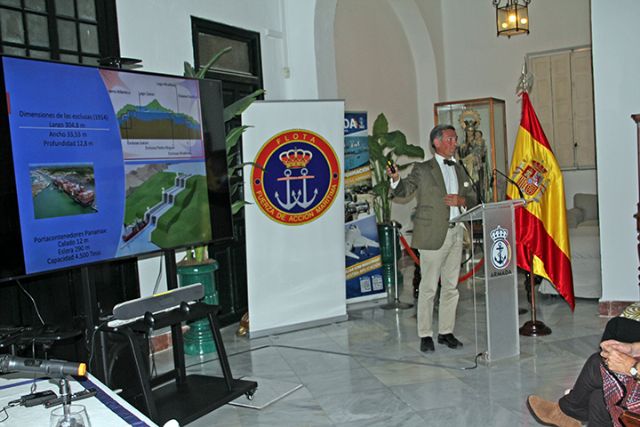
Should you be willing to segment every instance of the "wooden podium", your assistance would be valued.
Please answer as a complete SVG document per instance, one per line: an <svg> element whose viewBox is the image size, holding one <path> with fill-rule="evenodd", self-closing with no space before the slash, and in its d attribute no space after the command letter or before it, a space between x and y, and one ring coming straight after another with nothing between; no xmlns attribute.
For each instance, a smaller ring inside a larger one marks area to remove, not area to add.
<svg viewBox="0 0 640 427"><path fill-rule="evenodd" d="M516 356L520 353L517 284L517 262L516 257L514 211L517 207L525 205L525 200L517 199L478 205L453 219L452 222L470 222L472 230L475 223L482 222L485 286L487 362ZM475 293L475 275L472 280ZM477 332L478 325L477 320L475 326Z"/></svg>

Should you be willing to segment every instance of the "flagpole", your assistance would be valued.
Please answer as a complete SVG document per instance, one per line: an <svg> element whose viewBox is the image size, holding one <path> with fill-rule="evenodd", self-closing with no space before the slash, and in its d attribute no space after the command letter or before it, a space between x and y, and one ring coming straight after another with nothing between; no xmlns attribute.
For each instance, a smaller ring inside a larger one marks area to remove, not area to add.
<svg viewBox="0 0 640 427"><path fill-rule="evenodd" d="M519 330L520 335L525 336L544 336L549 335L552 333L551 329L542 322L537 320L536 315L536 302L535 275L533 272L533 253L530 262L529 282L531 293L530 291L531 320L526 322Z"/></svg>
<svg viewBox="0 0 640 427"><path fill-rule="evenodd" d="M551 329L537 319L535 284L540 276L535 276L534 262L541 263L546 275L573 310L575 304L571 266L571 258L566 220L566 211L562 173L529 98L528 93L532 86L532 76L528 73L525 59L516 92L522 98L522 112L520 125L514 146L510 171L513 179L526 185L527 205L516 219L520 255L519 266L529 271L531 318L520 329L520 335L529 336L541 336L551 334Z"/></svg>

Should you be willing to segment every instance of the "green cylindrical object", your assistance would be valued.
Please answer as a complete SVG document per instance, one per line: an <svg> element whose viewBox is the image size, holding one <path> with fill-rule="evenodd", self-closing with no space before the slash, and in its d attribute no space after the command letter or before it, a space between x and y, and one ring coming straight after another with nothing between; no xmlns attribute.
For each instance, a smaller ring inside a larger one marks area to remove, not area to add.
<svg viewBox="0 0 640 427"><path fill-rule="evenodd" d="M394 289L394 243L396 260L400 258L401 254L401 249L399 243L398 233L394 233L393 225L382 223L384 224L378 224L378 230L381 254L382 270L383 283L387 292ZM402 282L402 278L400 274L398 274L398 286L401 287Z"/></svg>
<svg viewBox="0 0 640 427"><path fill-rule="evenodd" d="M179 283L180 287L199 283L203 285L205 294L203 302L210 305L218 305L218 294L215 284L215 278L214 273L218 268L218 261L212 260L214 262L192 266L181 266L177 268ZM189 323L190 328L188 332L184 334L184 350L186 354L193 355L200 355L215 352L216 349L208 319L204 318Z"/></svg>

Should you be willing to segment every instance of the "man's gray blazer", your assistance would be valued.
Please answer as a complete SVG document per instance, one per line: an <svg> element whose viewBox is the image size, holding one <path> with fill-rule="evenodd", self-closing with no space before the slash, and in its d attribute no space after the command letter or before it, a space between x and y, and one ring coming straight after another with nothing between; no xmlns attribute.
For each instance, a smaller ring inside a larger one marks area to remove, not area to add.
<svg viewBox="0 0 640 427"><path fill-rule="evenodd" d="M441 169L440 169L435 157L424 162L416 163L408 177L400 179L399 184L391 193L396 196L406 197L416 194L417 204L414 219L412 247L419 249L434 250L439 249L443 244L448 230L450 209L444 202L444 197L447 193ZM458 194L466 199L467 208L473 207L476 203L476 193L472 183L460 165L456 163L455 167L458 183Z"/></svg>

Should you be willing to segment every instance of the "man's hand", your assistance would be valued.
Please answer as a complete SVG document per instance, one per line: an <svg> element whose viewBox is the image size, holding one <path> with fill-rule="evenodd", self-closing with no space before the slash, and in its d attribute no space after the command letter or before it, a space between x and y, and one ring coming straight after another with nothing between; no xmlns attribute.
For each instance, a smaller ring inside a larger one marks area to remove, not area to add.
<svg viewBox="0 0 640 427"><path fill-rule="evenodd" d="M445 205L452 207L466 206L466 203L465 198L456 194L448 194L444 197L444 201Z"/></svg>
<svg viewBox="0 0 640 427"><path fill-rule="evenodd" d="M633 348L632 344L627 343L623 343L616 340L606 340L601 343L600 346L603 352L608 352L615 351L631 356L638 356L633 353Z"/></svg>
<svg viewBox="0 0 640 427"><path fill-rule="evenodd" d="M603 360L603 362L611 371L625 375L630 375L630 369L635 365L637 361L633 357L629 355L616 350L605 350L603 349L600 354Z"/></svg>
<svg viewBox="0 0 640 427"><path fill-rule="evenodd" d="M392 182L397 182L400 178L398 171L398 168L396 164L393 164L393 169L394 169L393 173L390 166L387 166L386 169L386 174L391 178Z"/></svg>

